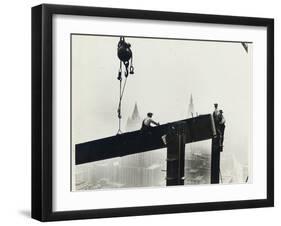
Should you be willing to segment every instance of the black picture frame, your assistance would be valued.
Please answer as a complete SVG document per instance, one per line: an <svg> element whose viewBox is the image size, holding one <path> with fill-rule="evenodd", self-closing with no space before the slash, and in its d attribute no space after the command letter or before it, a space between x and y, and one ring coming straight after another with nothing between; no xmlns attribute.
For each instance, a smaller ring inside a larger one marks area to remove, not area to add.
<svg viewBox="0 0 281 226"><path fill-rule="evenodd" d="M42 221L49 221L115 217L157 214L203 211L236 209L266 207L274 206L274 20L267 18L259 18L215 15L197 14L169 12L108 8L57 5L43 4L32 8L32 218ZM190 204L175 204L155 206L85 210L78 210L58 212L53 212L52 207L53 198L52 189L52 130L53 90L52 67L52 19L55 14L89 16L119 18L127 18L152 20L173 21L218 24L237 25L258 26L267 28L267 173L267 198L255 200L200 203Z"/></svg>

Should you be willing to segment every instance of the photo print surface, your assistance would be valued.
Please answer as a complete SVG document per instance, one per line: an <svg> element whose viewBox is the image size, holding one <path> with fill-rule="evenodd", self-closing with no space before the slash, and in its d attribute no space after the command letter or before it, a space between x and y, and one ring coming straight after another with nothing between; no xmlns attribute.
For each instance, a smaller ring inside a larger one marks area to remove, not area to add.
<svg viewBox="0 0 281 226"><path fill-rule="evenodd" d="M96 35L88 34L71 34L71 140L72 162L71 169L72 191L145 187L159 187L183 185L230 184L251 183L252 132L252 61L253 43L210 40L196 40Z"/></svg>

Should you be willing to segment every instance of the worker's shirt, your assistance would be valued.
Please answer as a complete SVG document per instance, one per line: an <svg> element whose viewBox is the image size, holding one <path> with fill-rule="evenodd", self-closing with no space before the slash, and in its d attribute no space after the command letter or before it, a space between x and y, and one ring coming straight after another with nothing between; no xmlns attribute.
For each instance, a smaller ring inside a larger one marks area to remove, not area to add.
<svg viewBox="0 0 281 226"><path fill-rule="evenodd" d="M143 124L148 127L151 127L151 124L155 122L149 117L148 117L144 119Z"/></svg>
<svg viewBox="0 0 281 226"><path fill-rule="evenodd" d="M218 109L215 109L213 113L213 117L216 123L218 123L219 119L219 114L220 114Z"/></svg>
<svg viewBox="0 0 281 226"><path fill-rule="evenodd" d="M215 109L213 113L214 118L215 117L218 117L219 113L220 114L218 109Z"/></svg>
<svg viewBox="0 0 281 226"><path fill-rule="evenodd" d="M221 115L220 125L221 124L225 124L226 121L223 115Z"/></svg>

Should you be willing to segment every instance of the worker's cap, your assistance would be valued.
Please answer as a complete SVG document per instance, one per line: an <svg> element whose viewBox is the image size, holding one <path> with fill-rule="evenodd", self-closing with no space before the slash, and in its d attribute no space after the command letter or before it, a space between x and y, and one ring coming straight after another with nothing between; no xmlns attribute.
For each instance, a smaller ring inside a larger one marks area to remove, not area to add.
<svg viewBox="0 0 281 226"><path fill-rule="evenodd" d="M220 113L223 113L223 110L219 110Z"/></svg>
<svg viewBox="0 0 281 226"><path fill-rule="evenodd" d="M148 112L147 115L147 116L151 116L150 117L154 114L152 112Z"/></svg>
<svg viewBox="0 0 281 226"><path fill-rule="evenodd" d="M218 103L214 103L214 106L218 106Z"/></svg>

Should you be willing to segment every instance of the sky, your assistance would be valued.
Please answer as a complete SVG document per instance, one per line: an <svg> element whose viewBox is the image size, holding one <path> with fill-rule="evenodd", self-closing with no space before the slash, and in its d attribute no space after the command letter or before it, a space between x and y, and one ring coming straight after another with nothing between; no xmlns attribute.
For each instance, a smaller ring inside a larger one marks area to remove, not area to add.
<svg viewBox="0 0 281 226"><path fill-rule="evenodd" d="M247 163L251 146L252 102L252 52L253 44L249 44L248 54L240 43L187 40L176 40L126 37L126 41L132 45L135 74L128 77L127 84L122 103L122 129L125 130L127 119L132 114L135 102L137 102L141 117L145 117L147 112L153 112L155 120L162 124L186 118L188 113L188 106L191 93L193 97L195 110L199 114L208 114L213 112L213 103L219 103L219 109L223 109L226 120L225 141L225 150L234 154L242 163ZM117 111L119 94L119 82L117 78L119 66L119 60L117 56L117 45L120 37L86 35L72 35L72 146L79 143L115 135L118 129Z"/></svg>

